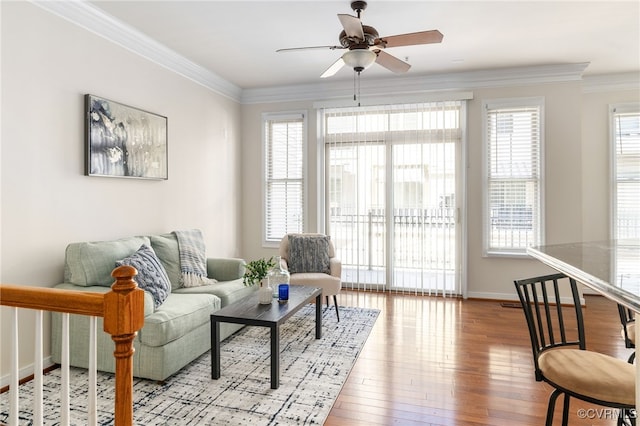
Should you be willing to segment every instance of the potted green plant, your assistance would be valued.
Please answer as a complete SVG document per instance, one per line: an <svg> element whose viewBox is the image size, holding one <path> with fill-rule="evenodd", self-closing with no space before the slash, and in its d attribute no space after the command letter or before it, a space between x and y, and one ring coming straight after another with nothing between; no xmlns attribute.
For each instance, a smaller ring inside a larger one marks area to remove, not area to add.
<svg viewBox="0 0 640 426"><path fill-rule="evenodd" d="M275 263L272 257L268 259L263 258L259 259L248 262L245 266L245 272L243 276L243 284L246 286L252 286L260 283L263 279L267 277L269 270L274 267Z"/></svg>

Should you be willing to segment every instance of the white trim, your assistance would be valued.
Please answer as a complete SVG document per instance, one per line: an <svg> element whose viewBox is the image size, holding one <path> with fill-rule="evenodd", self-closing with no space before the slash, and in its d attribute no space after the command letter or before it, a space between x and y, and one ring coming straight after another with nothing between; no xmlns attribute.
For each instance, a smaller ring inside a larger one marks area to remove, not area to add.
<svg viewBox="0 0 640 426"><path fill-rule="evenodd" d="M283 102L324 99L352 103L352 80L321 81L309 84L243 89L226 80L217 74L188 59L127 24L108 14L88 1L62 1L28 0L33 4L143 57L215 92L243 104L253 104L271 102ZM550 83L566 81L583 81L583 93L622 90L640 90L640 79L637 72L582 76L589 63L577 63L541 65L526 67L515 67L399 77L395 76L371 79L364 73L361 80L361 89L364 95L361 101L368 102L370 97L387 96L449 90L468 90L472 89Z"/></svg>
<svg viewBox="0 0 640 426"><path fill-rule="evenodd" d="M631 72L629 73L622 73L588 76L584 76L582 88L584 93L610 92L613 91L627 91L629 90L640 91L640 73L636 72Z"/></svg>
<svg viewBox="0 0 640 426"><path fill-rule="evenodd" d="M478 299L486 299L500 301L520 301L516 293L503 293L481 292L470 292L468 296L469 298ZM573 297L560 297L561 304L566 305L573 305ZM580 302L582 306L586 305L584 297L580 297ZM553 298L551 300L553 303Z"/></svg>
<svg viewBox="0 0 640 426"><path fill-rule="evenodd" d="M322 109L313 107L316 109L316 137L315 141L316 149L316 165L317 169L316 178L316 224L317 232L326 234L332 230L328 230L326 220L328 216L329 203L323 201L329 199L328 189L325 180L327 175L325 158L326 148L324 141L324 126L323 113Z"/></svg>
<svg viewBox="0 0 640 426"><path fill-rule="evenodd" d="M611 104L609 107L611 113L623 113L621 114L630 113L636 113L640 112L640 102L630 102L626 103Z"/></svg>
<svg viewBox="0 0 640 426"><path fill-rule="evenodd" d="M468 292L467 298L482 299L498 300L513 301L519 301L518 295L514 292L512 293L503 293L481 292Z"/></svg>
<svg viewBox="0 0 640 426"><path fill-rule="evenodd" d="M270 113L262 113L261 122L261 155L260 159L261 185L261 233L262 247L275 247L272 242L267 242L266 209L266 169L267 147L266 139L267 135L265 123L269 120Z"/></svg>
<svg viewBox="0 0 640 426"><path fill-rule="evenodd" d="M640 112L640 102L632 102L628 103L609 104L609 150L608 148L609 161L609 235L612 239L617 238L617 203L618 199L617 194L618 185L617 166L616 141L615 115L619 113L623 114L628 113L636 113Z"/></svg>
<svg viewBox="0 0 640 426"><path fill-rule="evenodd" d="M30 364L25 366L19 369L18 375L19 379L26 378L34 374L35 370L35 363ZM0 389L10 385L10 374L5 374L7 375L0 376ZM50 367L54 365L50 356L43 358L42 363L44 368Z"/></svg>
<svg viewBox="0 0 640 426"><path fill-rule="evenodd" d="M617 182L615 143L615 112L617 105L609 105L609 114L608 119L609 135L608 148L607 152L609 156L608 160L609 166L609 237L612 238L616 234L617 228L616 224L617 204Z"/></svg>
<svg viewBox="0 0 640 426"><path fill-rule="evenodd" d="M467 103L463 100L422 102L417 105L409 103L404 107L383 104L374 107L323 109L317 109L341 117L345 115L355 117L362 113L372 112L383 115L391 113L441 111L445 106L459 111L459 125L443 126L443 122L437 126L406 130L400 130L392 128L376 129L363 129L361 134L356 128L341 129L338 133L325 135L323 142L333 147L344 142L347 146L356 148L370 144L381 151L376 166L387 179L382 179L377 191L384 192L384 197L380 197L378 209L382 204L387 212L393 210L394 204L393 180L389 177L394 176L394 147L409 144L421 144L420 135L430 136L429 130L438 130L446 134L451 130L451 136L439 138L435 138L431 141L434 145L455 142L455 156L452 163L455 168L455 188L451 188L449 184L445 185L447 191L455 194L456 207L455 244L455 293L466 297L467 286L466 253L466 234L465 221L460 219L461 213L466 216L466 193L467 143L466 139L467 131ZM376 222L388 229L376 244L384 246L385 272L383 290L393 291L402 289L402 284L394 280L393 232L393 215L383 215L387 222ZM447 298L452 290L439 285L429 291L428 284L422 289L420 284L416 290L426 294L442 294ZM360 201L366 197L349 194L354 201L356 211ZM354 154L353 158L358 158L358 164L371 165L367 159L360 161L360 154ZM358 288L370 288L371 284L367 281L356 284ZM450 176L451 171L447 168L446 176L442 177L453 184L453 180ZM412 158L410 164L422 158ZM324 169L328 172L329 168L325 163ZM371 199L371 194L367 194L367 199ZM360 166L357 171L352 173L360 173ZM326 118L320 122L324 125ZM331 198L325 195L325 200ZM325 211L328 208L324 202ZM326 175L324 181L328 180Z"/></svg>
<svg viewBox="0 0 640 426"><path fill-rule="evenodd" d="M504 257L527 258L526 249L508 249L496 250L489 247L490 222L489 218L488 169L487 149L489 142L487 138L487 111L491 109L497 109L515 107L539 107L539 149L538 156L540 164L539 168L538 191L538 215L540 219L538 233L538 239L534 244L543 245L546 238L545 199L545 105L545 97L502 98L483 100L482 105L482 257Z"/></svg>
<svg viewBox="0 0 640 426"><path fill-rule="evenodd" d="M382 97L372 97L358 100L356 103L351 99L339 99L313 102L314 109L328 108L355 107L359 102L360 106L370 106L400 104L425 103L435 102L454 101L472 100L474 96L472 91L429 91L418 94L414 93L402 95L397 95Z"/></svg>
<svg viewBox="0 0 640 426"><path fill-rule="evenodd" d="M30 0L32 4L38 6L51 13L67 20L87 30L176 73L235 101L240 101L242 89L200 65L193 62L134 28L110 15L87 1L48 1Z"/></svg>
<svg viewBox="0 0 640 426"><path fill-rule="evenodd" d="M461 91L473 89L561 82L582 80L582 74L590 63L579 63L575 64L546 65L526 67L518 67L437 74L418 76L368 79L365 72L361 78L361 86L362 98L359 100L361 104L370 103L369 99L384 96L398 96L441 91ZM249 89L242 90L241 103L246 104L311 100L332 100L342 102L349 102L349 106L357 105L353 100L353 87L351 81L326 81L311 84Z"/></svg>
<svg viewBox="0 0 640 426"><path fill-rule="evenodd" d="M262 246L266 248L275 248L279 247L280 242L268 241L267 238L266 221L267 217L266 212L266 170L267 150L265 127L265 123L269 121L282 120L293 120L302 119L302 151L303 156L302 161L303 185L302 189L303 193L303 200L302 204L303 212L303 232L308 228L310 214L309 212L308 169L307 165L308 157L307 151L308 135L308 110L291 110L293 111L267 112L262 113L261 127L261 143L262 147L261 166L261 185L262 201L261 205L262 219Z"/></svg>
<svg viewBox="0 0 640 426"><path fill-rule="evenodd" d="M458 251L459 257L459 264L458 271L460 274L460 288L462 299L468 299L468 262L467 258L468 246L468 212L468 180L467 171L469 167L469 156L468 151L469 147L468 140L468 121L467 117L468 111L468 102L461 102L460 113L461 121L460 125L461 133L461 160L459 176L461 180L460 187L456 189L460 191L460 205L456 206L458 209L457 220L458 232L460 232L460 237L456 243L461 245Z"/></svg>

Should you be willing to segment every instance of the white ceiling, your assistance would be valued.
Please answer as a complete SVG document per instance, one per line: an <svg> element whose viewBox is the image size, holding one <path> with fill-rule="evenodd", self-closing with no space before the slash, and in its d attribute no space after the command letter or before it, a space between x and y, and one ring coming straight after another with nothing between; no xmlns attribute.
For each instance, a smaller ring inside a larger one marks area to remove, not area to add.
<svg viewBox="0 0 640 426"><path fill-rule="evenodd" d="M363 23L375 27L382 36L437 29L445 35L442 44L392 48L386 51L413 65L407 74L394 74L376 64L362 73L362 77L395 78L499 68L577 63L591 63L584 72L585 76L615 73L640 72L640 0L612 1L456 1L393 1L371 0L362 16ZM344 52L336 50L311 50L275 53L277 48L326 45L339 45L338 35L342 28L337 18L338 13L353 13L349 0L313 1L309 0L287 1L210 1L93 1L92 4L242 89L319 83L321 73ZM353 72L344 67L331 80L353 80Z"/></svg>

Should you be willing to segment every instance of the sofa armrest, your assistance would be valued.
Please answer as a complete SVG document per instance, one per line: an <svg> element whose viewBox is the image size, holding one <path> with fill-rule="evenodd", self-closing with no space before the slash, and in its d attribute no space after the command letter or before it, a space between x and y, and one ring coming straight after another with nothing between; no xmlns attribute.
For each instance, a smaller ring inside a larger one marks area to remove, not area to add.
<svg viewBox="0 0 640 426"><path fill-rule="evenodd" d="M207 258L207 274L209 278L213 278L219 281L229 281L242 278L245 272L245 267L246 263L244 259L236 258Z"/></svg>
<svg viewBox="0 0 640 426"><path fill-rule="evenodd" d="M63 283L55 285L54 284L54 288L61 289L86 292L106 293L110 291L110 287L98 286L79 286L74 284L68 283ZM152 294L145 290L144 295L144 316L147 317L155 312L155 306Z"/></svg>

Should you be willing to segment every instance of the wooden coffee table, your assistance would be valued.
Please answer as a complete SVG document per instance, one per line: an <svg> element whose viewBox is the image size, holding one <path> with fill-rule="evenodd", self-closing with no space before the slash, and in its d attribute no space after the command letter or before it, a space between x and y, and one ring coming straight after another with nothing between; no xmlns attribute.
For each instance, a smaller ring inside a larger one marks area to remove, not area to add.
<svg viewBox="0 0 640 426"><path fill-rule="evenodd" d="M279 303L277 299L273 300L271 304L263 305L258 303L258 292L218 310L210 316L211 324L211 353L212 379L219 379L221 375L220 358L220 322L224 322L266 327L270 327L271 359L271 388L276 390L279 386L279 357L280 353L279 346L279 326L295 313L315 298L316 308L316 317L315 338L320 340L322 332L322 319L321 315L322 301L322 289L304 286L290 285L289 298L288 303Z"/></svg>

